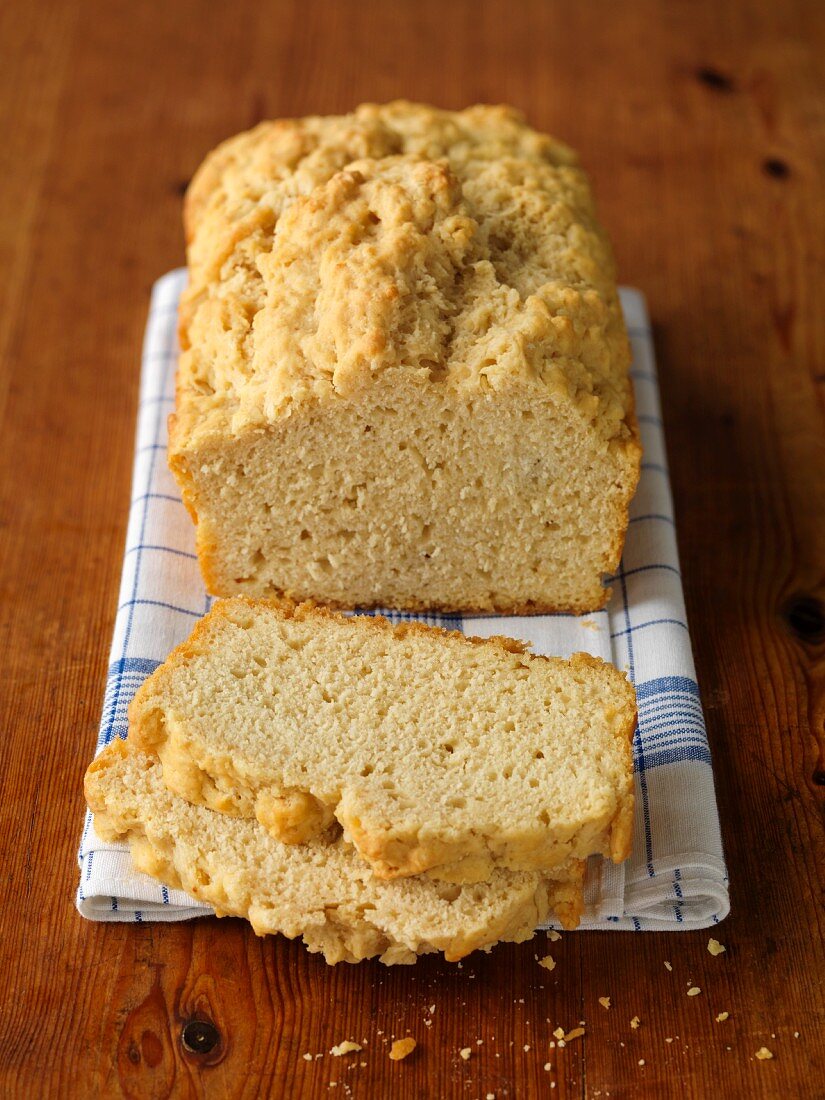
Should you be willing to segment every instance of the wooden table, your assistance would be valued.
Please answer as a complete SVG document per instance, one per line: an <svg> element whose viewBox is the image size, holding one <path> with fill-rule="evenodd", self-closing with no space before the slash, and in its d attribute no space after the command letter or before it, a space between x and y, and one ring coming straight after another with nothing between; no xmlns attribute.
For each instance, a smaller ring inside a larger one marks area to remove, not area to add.
<svg viewBox="0 0 825 1100"><path fill-rule="evenodd" d="M825 775L825 313L824 309L825 7L816 0L742 3L474 0L113 3L89 0L34 4L20 0L2 5L0 228L0 307L2 497L0 503L0 621L3 644L0 839L3 897L0 913L0 1094L15 1097L559 1097L812 1097L824 1095L820 818ZM401 95L450 106L508 100L582 152L615 243L623 281L645 289L654 319L688 606L714 759L732 887L733 915L717 930L727 954L710 957L706 934L570 934L553 947L558 966L552 975L536 965L545 943L505 946L456 968L430 958L411 968L327 966L294 942L256 939L242 922L206 920L178 926L92 925L73 908L83 775L94 744L117 592L129 492L140 348L150 285L181 259L180 196L203 154L220 139L269 116L336 111ZM408 1061L389 1062L387 1041L410 1032L420 1044ZM586 1020L586 1037L550 1052L552 1031ZM362 1056L332 1059L329 1047L347 1037L367 1041ZM772 1062L754 1059L762 1045L775 1053ZM687 999L688 979L703 993Z"/></svg>

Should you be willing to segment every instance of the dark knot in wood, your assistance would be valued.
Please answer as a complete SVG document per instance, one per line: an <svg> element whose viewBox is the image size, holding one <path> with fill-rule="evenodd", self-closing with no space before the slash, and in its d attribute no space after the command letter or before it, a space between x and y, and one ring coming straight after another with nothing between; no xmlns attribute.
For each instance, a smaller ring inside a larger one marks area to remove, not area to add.
<svg viewBox="0 0 825 1100"><path fill-rule="evenodd" d="M191 1020L184 1024L181 1034L181 1041L185 1050L194 1054L208 1054L220 1045L221 1038L217 1027L208 1020Z"/></svg>
<svg viewBox="0 0 825 1100"><path fill-rule="evenodd" d="M802 640L809 643L817 643L825 640L825 609L819 599L811 596L798 595L791 598L784 607L784 616L793 633Z"/></svg>
<svg viewBox="0 0 825 1100"><path fill-rule="evenodd" d="M790 177L790 167L784 160L774 157L768 157L762 163L762 170L769 176L776 179L784 179Z"/></svg>
<svg viewBox="0 0 825 1100"><path fill-rule="evenodd" d="M696 74L697 80L712 90L723 93L729 93L733 91L735 87L734 81L730 76L711 66L702 66L697 69Z"/></svg>

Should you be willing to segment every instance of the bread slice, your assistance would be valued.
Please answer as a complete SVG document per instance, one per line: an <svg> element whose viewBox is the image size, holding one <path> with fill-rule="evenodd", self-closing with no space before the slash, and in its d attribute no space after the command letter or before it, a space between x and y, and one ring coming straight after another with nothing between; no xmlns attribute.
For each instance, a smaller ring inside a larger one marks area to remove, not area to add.
<svg viewBox="0 0 825 1100"><path fill-rule="evenodd" d="M169 792L162 779L160 761L116 740L100 754L87 771L85 789L98 834L105 840L128 839L135 867L213 906L219 916L233 915L247 918L258 934L281 933L291 938L302 936L309 950L322 953L329 964L378 956L386 964L414 962L418 954L440 950L451 961L501 940L520 942L531 937L535 928L553 912L565 928L577 925L582 908L583 865L575 862L555 873L555 880L533 872L496 871L488 883L472 886L452 886L421 877L387 883L377 879L344 839L316 839L304 845L282 845L254 821L236 819L191 804Z"/></svg>
<svg viewBox="0 0 825 1100"><path fill-rule="evenodd" d="M530 655L521 643L501 638L480 640L411 622L395 627L380 617L348 617L315 606L237 598L217 603L184 644L142 685L129 708L130 739L163 760L165 781L178 795L221 812L256 818L281 842L301 843L322 832L336 820L380 878L428 873L454 883L486 880L496 868L544 870L600 852L620 862L629 854L633 803L631 739L636 717L634 688L614 667L582 653L567 661Z"/></svg>
<svg viewBox="0 0 825 1100"><path fill-rule="evenodd" d="M337 606L520 612L593 610L610 595L601 579L618 567L641 456L628 371L630 356L609 244L596 218L589 185L571 150L527 126L516 112L499 106L450 112L410 103L362 106L348 116L272 121L231 140L212 153L190 187L186 207L190 285L181 309L181 356L168 459L196 525L198 553L208 589L221 596L283 594Z"/></svg>

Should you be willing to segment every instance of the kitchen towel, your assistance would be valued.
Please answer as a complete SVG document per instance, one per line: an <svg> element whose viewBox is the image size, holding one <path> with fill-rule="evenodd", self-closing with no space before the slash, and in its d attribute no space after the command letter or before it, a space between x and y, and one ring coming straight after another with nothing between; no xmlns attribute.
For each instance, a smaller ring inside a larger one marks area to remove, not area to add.
<svg viewBox="0 0 825 1100"><path fill-rule="evenodd" d="M672 930L712 926L728 915L729 899L711 762L685 612L651 334L644 298L638 291L622 287L621 297L633 351L632 377L644 450L640 483L633 503L622 565L611 582L614 593L607 609L584 616L453 616L386 613L393 621L412 618L481 636L503 634L531 642L534 652L563 656L582 650L612 661L635 681L640 720L634 743L636 810L632 858L619 867L596 857L589 861L582 929ZM174 403L177 303L187 277L183 268L163 276L154 286L144 345L133 483L122 576L98 746L127 734L127 705L138 687L210 607L194 553L194 529L166 463L166 421ZM211 912L189 896L133 871L126 845L101 842L87 813L79 854L80 878L76 905L86 918L103 921L182 920Z"/></svg>

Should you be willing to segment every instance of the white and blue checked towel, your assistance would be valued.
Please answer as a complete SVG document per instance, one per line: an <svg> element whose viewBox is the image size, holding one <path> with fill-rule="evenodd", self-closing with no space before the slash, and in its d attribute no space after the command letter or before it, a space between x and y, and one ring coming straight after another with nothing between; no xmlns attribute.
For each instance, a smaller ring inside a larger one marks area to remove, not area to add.
<svg viewBox="0 0 825 1100"><path fill-rule="evenodd" d="M633 377L644 448L641 481L633 504L623 563L613 582L614 594L608 609L580 618L562 615L528 617L420 616L427 622L459 629L475 635L504 634L532 642L535 652L565 656L582 649L613 662L636 682L640 725L634 744L637 805L632 859L619 867L596 858L589 861L584 928L667 930L708 927L724 918L730 908L711 764L685 613L651 335L642 294L623 288L622 300L633 347ZM144 347L133 489L121 585L98 747L127 732L126 707L141 681L183 640L210 606L194 553L194 532L166 463L166 421L173 404L176 355L176 309L187 272L179 269L161 278L154 287ZM106 844L96 837L88 814L79 851L80 881L76 904L84 917L104 921L181 920L211 912L188 896L133 871L125 845Z"/></svg>

